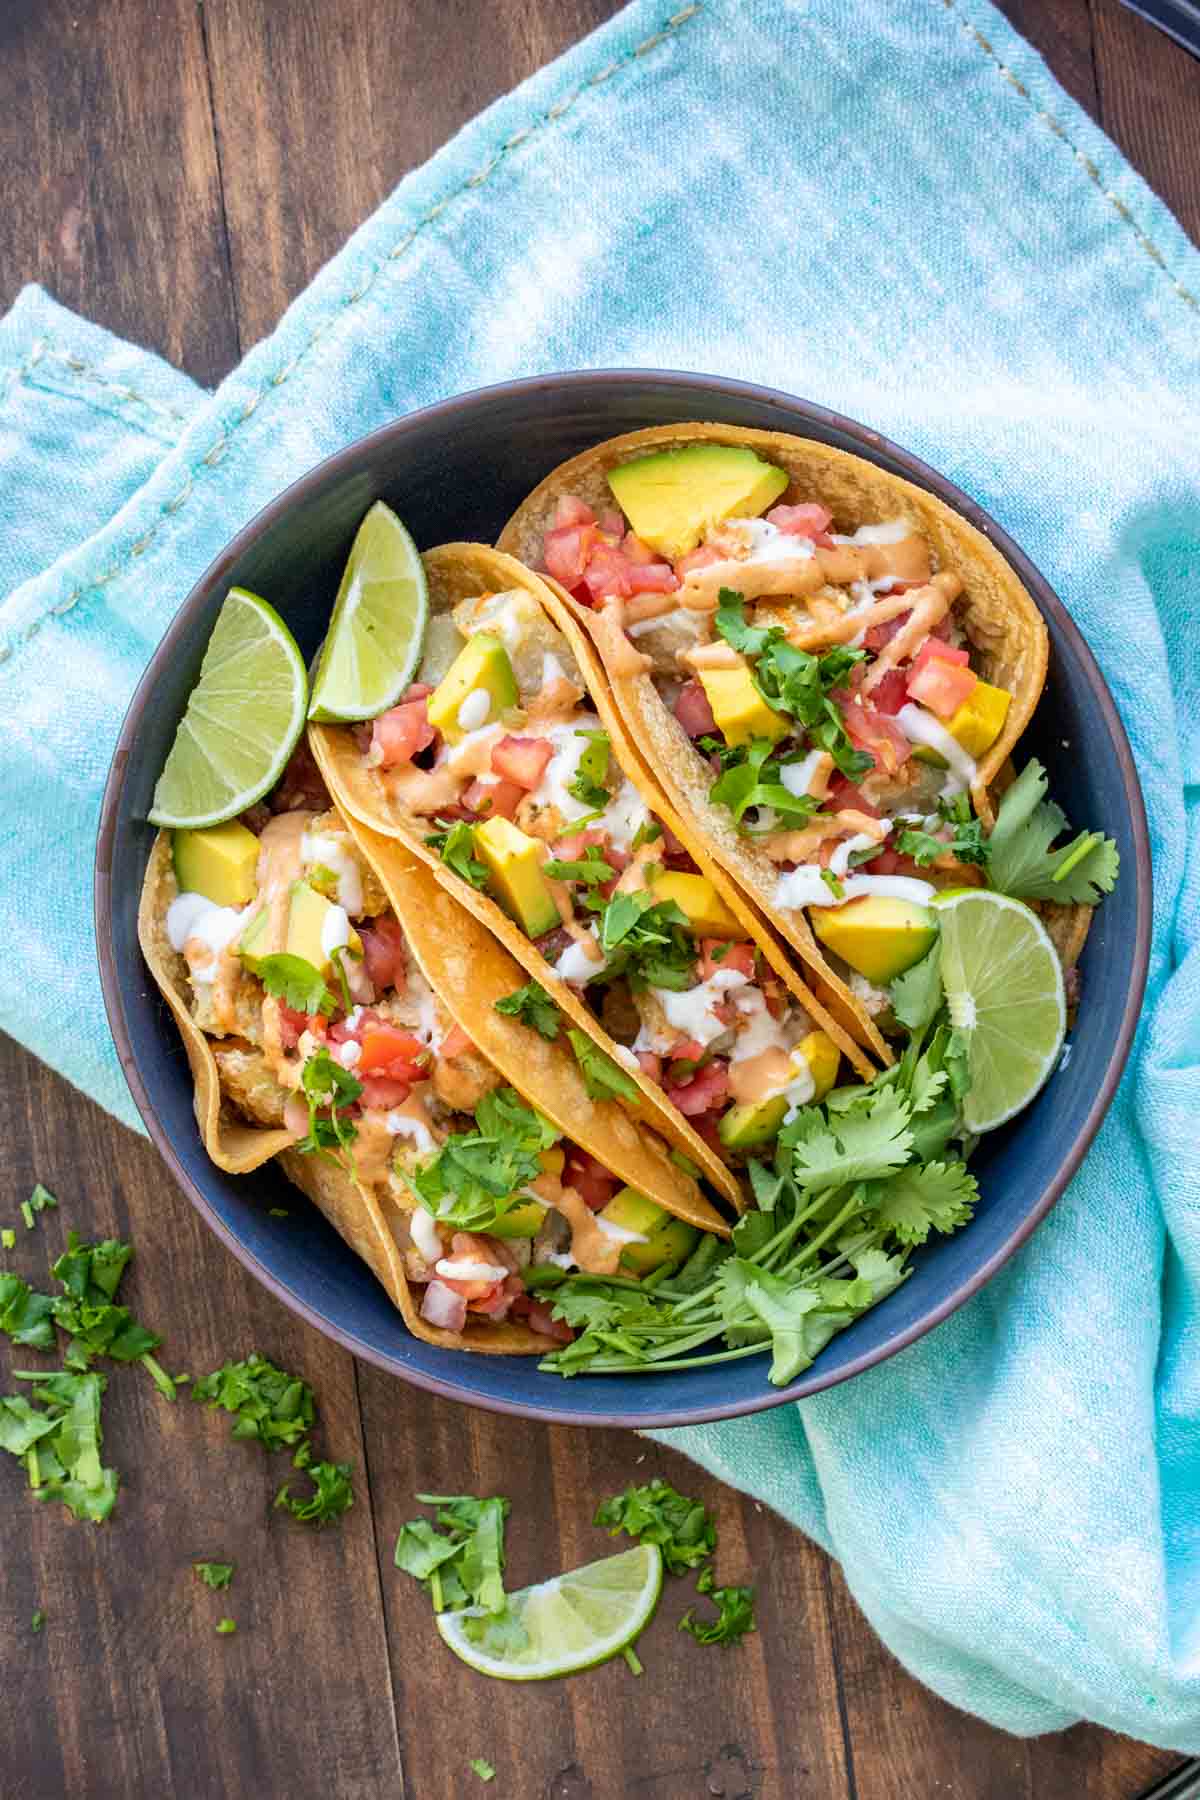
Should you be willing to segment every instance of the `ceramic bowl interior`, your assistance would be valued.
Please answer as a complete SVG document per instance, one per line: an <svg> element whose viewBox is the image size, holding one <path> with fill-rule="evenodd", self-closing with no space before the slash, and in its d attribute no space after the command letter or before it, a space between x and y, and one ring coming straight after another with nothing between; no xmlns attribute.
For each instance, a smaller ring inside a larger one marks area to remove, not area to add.
<svg viewBox="0 0 1200 1800"><path fill-rule="evenodd" d="M900 448L852 421L768 390L696 376L618 370L539 378L468 394L398 421L327 461L286 491L235 538L185 601L131 702L105 794L96 868L97 930L107 1007L127 1077L146 1124L180 1184L220 1237L288 1305L356 1353L419 1385L474 1404L560 1421L646 1426L734 1415L795 1398L847 1378L893 1353L942 1320L996 1271L1047 1212L1082 1158L1120 1076L1140 1004L1149 942L1149 863L1144 812L1128 744L1097 665L1057 598L1015 545L964 495ZM810 435L857 453L936 492L987 533L1017 568L1045 613L1052 644L1049 681L1025 746L1053 770L1053 791L1072 819L1101 824L1119 841L1123 878L1097 915L1082 962L1084 1003L1067 1060L1022 1118L983 1141L976 1160L983 1198L971 1227L922 1251L904 1287L830 1343L813 1368L784 1391L769 1387L765 1357L661 1376L562 1378L538 1372L533 1359L473 1356L436 1349L413 1340L367 1269L272 1167L237 1179L210 1164L197 1137L188 1069L178 1037L139 956L136 907L153 830L145 821L151 797L224 595L235 583L267 597L288 621L306 655L320 642L355 528L378 497L396 509L423 548L451 539L493 540L518 502L552 467L598 440L652 424L707 419ZM288 1219L271 1218L268 1207L289 1203Z"/></svg>

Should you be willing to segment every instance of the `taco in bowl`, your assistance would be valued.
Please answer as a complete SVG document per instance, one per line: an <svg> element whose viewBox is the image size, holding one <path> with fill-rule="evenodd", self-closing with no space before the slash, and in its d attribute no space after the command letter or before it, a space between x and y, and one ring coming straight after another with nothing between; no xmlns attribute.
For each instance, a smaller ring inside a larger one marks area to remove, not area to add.
<svg viewBox="0 0 1200 1800"><path fill-rule="evenodd" d="M805 984L739 889L667 802L635 750L589 640L561 599L522 565L480 545L436 548L424 557L431 614L416 680L395 708L361 725L312 725L308 741L343 814L423 860L449 894L494 934L557 1006L590 1087L613 1096L677 1148L740 1211L744 1108L786 1097L783 1110L820 1096L834 1084L841 1059L868 1078L874 1066L846 1027L859 1022L851 1009L836 1017Z"/></svg>
<svg viewBox="0 0 1200 1800"><path fill-rule="evenodd" d="M497 1353L542 1353L571 1336L524 1278L540 1265L638 1277L690 1255L705 1234L727 1238L730 1229L686 1168L614 1101L593 1098L571 1049L496 1005L523 988L524 971L398 842L373 835L320 801L315 773L302 755L280 791L288 810L255 807L244 819L203 831L159 834L147 868L138 920L143 954L178 1024L195 1080L197 1120L209 1155L224 1169L245 1173L273 1157L373 1270L414 1334L437 1345Z"/></svg>
<svg viewBox="0 0 1200 1800"><path fill-rule="evenodd" d="M990 789L1034 711L1045 677L1048 638L1040 613L1009 565L978 531L932 495L846 452L798 436L693 423L645 430L600 444L551 473L508 522L499 545L558 583L597 646L625 725L688 831L739 884L801 958L819 989L856 1013L863 1039L886 1061L891 1055L873 1017L882 987L922 955L933 937L927 903L936 888L978 882L979 838L995 818Z"/></svg>

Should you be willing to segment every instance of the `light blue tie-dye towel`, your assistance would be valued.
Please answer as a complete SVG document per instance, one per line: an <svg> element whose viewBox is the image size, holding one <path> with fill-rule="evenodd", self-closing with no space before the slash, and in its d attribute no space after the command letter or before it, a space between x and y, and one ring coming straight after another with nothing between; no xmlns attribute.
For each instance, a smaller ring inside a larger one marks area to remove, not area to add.
<svg viewBox="0 0 1200 1800"><path fill-rule="evenodd" d="M1200 258L1160 204L985 0L703 0L669 15L670 0L644 0L485 114L400 187L214 396L28 289L0 329L0 944L0 1023L123 1119L135 1121L104 1027L90 932L91 848L102 775L133 682L183 594L232 533L294 476L370 428L422 403L507 376L585 365L666 365L760 379L870 421L946 471L994 513L1047 572L1096 649L1130 730L1149 806L1156 870L1156 934L1144 1028L1127 1078L1084 1171L1034 1240L990 1287L928 1339L848 1385L754 1419L670 1436L691 1455L773 1505L838 1555L866 1613L904 1663L953 1701L1019 1733L1049 1731L1082 1715L1170 1746L1200 1750L1200 963L1196 857L1200 654Z"/></svg>

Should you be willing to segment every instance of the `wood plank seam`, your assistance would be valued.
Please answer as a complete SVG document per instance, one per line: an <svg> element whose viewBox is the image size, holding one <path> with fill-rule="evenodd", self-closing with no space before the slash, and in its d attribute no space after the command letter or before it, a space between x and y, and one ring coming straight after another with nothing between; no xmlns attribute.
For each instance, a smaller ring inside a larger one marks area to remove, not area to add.
<svg viewBox="0 0 1200 1800"><path fill-rule="evenodd" d="M958 12L957 0L940 0L946 12L954 16L961 30L990 60L1016 93L1028 103L1037 117L1070 151L1087 178L1130 231L1140 248L1162 272L1178 296L1191 308L1200 312L1200 298L1173 274L1162 251L1138 222L1119 195L1105 185L1099 169L1094 160L1075 143L1057 118L1038 104L1031 92L1010 67L1005 64L989 40L968 20Z"/></svg>
<svg viewBox="0 0 1200 1800"><path fill-rule="evenodd" d="M241 408L194 465L179 493L161 506L163 515L175 515L195 489L197 477L222 459L236 430L252 415L268 387L277 388L285 383L329 329L365 297L389 266L451 204L482 184L477 177L488 177L514 146L511 137L474 177L467 179L421 216L399 244L381 258L364 283L316 325L303 346ZM625 67L656 50L703 10L703 0L698 0L669 17L663 27L558 101L525 131L523 142L559 121L589 89L611 78L615 68ZM129 550L117 563L89 581L77 584L65 597L0 646L0 664L8 660L17 649L34 638L49 618L69 612L85 595L104 587L126 567L133 553ZM141 547L154 540L166 522L165 516L152 527Z"/></svg>

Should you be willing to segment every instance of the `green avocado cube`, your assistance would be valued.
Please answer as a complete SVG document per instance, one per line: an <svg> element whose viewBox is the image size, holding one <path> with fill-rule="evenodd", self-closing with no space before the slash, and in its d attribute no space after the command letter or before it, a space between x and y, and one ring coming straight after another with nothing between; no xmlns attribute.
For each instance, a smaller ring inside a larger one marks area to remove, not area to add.
<svg viewBox="0 0 1200 1800"><path fill-rule="evenodd" d="M697 443L637 457L608 471L609 487L637 536L663 556L673 561L695 548L710 528L728 517L754 517L763 513L788 487L789 475L745 446Z"/></svg>
<svg viewBox="0 0 1200 1800"><path fill-rule="evenodd" d="M489 872L489 885L496 899L531 939L537 939L559 926L559 914L541 865L544 846L504 818L498 816L487 820L475 829L475 849Z"/></svg>
<svg viewBox="0 0 1200 1800"><path fill-rule="evenodd" d="M176 878L180 892L197 892L219 906L241 908L252 900L256 891L256 872L260 841L247 827L235 820L201 830L175 830L171 837Z"/></svg>
<svg viewBox="0 0 1200 1800"><path fill-rule="evenodd" d="M647 1241L627 1243L621 1251L621 1266L634 1275L644 1276L665 1263L683 1263L701 1236L697 1228L671 1215L662 1207L629 1186L618 1191L598 1215L599 1220L622 1230L637 1233Z"/></svg>
<svg viewBox="0 0 1200 1800"><path fill-rule="evenodd" d="M478 632L468 640L427 702L427 716L430 724L451 744L459 742L469 733L496 722L504 712L517 704L518 689L508 653L500 638L488 632Z"/></svg>

